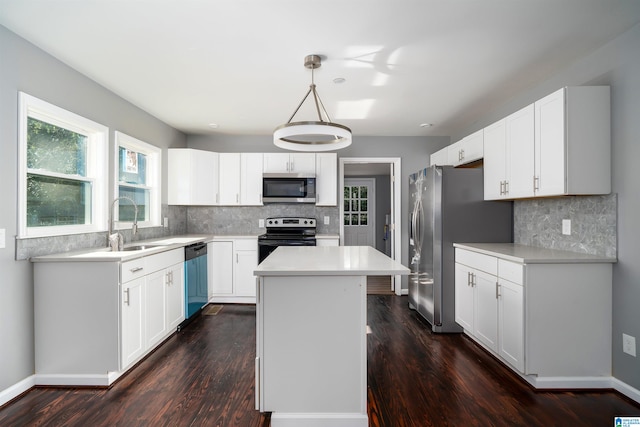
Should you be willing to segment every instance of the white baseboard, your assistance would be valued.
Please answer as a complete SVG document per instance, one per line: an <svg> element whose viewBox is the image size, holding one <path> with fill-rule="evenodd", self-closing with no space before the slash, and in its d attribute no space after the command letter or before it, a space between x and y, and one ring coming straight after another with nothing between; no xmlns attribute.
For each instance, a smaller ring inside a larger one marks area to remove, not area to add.
<svg viewBox="0 0 640 427"><path fill-rule="evenodd" d="M35 377L36 376L32 375L19 382L8 388L0 391L0 407L21 394L27 391L35 386Z"/></svg>
<svg viewBox="0 0 640 427"><path fill-rule="evenodd" d="M42 386L83 386L106 387L110 386L120 375L120 373L109 373L104 375L100 374L91 375L89 374L38 374L34 375L35 379L35 385Z"/></svg>
<svg viewBox="0 0 640 427"><path fill-rule="evenodd" d="M629 398L633 400L638 403L640 403L640 390L637 389L621 381L616 378L612 377L611 380L612 388Z"/></svg>
<svg viewBox="0 0 640 427"><path fill-rule="evenodd" d="M612 377L545 377L527 376L526 379L537 389L606 389L613 388L611 382Z"/></svg>
<svg viewBox="0 0 640 427"><path fill-rule="evenodd" d="M368 418L366 414L338 413L281 413L273 412L271 416L271 426L274 427L368 427Z"/></svg>

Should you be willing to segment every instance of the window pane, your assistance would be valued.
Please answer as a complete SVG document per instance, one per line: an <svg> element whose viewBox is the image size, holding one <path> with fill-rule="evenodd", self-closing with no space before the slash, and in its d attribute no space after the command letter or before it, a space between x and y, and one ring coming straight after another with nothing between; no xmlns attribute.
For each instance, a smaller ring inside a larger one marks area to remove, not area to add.
<svg viewBox="0 0 640 427"><path fill-rule="evenodd" d="M346 199L350 197L350 188L349 186L345 186L344 189L344 198Z"/></svg>
<svg viewBox="0 0 640 427"><path fill-rule="evenodd" d="M119 181L122 182L142 185L146 185L146 175L147 155L133 151L123 147L119 147Z"/></svg>
<svg viewBox="0 0 640 427"><path fill-rule="evenodd" d="M358 198L358 187L352 187L351 192L351 197L354 198Z"/></svg>
<svg viewBox="0 0 640 427"><path fill-rule="evenodd" d="M367 187L365 186L361 186L360 189L360 197L364 199L365 198L367 198Z"/></svg>
<svg viewBox="0 0 640 427"><path fill-rule="evenodd" d="M351 217L351 225L358 225L358 214L352 214Z"/></svg>
<svg viewBox="0 0 640 427"><path fill-rule="evenodd" d="M38 169L70 175L86 176L87 136L29 117L27 121L27 168Z"/></svg>
<svg viewBox="0 0 640 427"><path fill-rule="evenodd" d="M54 178L31 174L27 174L27 227L91 224L91 201L92 187L91 183L67 179Z"/></svg>
<svg viewBox="0 0 640 427"><path fill-rule="evenodd" d="M360 225L364 225L363 226L367 225L367 218L368 220L367 214L360 214Z"/></svg>
<svg viewBox="0 0 640 427"><path fill-rule="evenodd" d="M148 221L149 219L150 194L149 190L129 187L124 186L120 186L119 191L119 197L128 197L134 200L138 209L137 221ZM134 221L135 213L135 207L127 200L119 200L119 221L132 222Z"/></svg>
<svg viewBox="0 0 640 427"><path fill-rule="evenodd" d="M357 200L353 200L351 204L351 211L353 211L357 212L359 210L358 207L358 202Z"/></svg>
<svg viewBox="0 0 640 427"><path fill-rule="evenodd" d="M363 212L367 212L367 200L361 200L360 203L360 211Z"/></svg>
<svg viewBox="0 0 640 427"><path fill-rule="evenodd" d="M344 225L350 225L350 214L344 214Z"/></svg>
<svg viewBox="0 0 640 427"><path fill-rule="evenodd" d="M345 212L350 210L349 207L350 209L350 204L348 200L344 200L344 210Z"/></svg>

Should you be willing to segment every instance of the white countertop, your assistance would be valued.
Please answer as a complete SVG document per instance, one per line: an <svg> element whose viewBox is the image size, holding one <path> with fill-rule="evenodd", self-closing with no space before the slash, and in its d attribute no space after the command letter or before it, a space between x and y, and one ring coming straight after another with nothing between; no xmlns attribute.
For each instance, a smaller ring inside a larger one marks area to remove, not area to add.
<svg viewBox="0 0 640 427"><path fill-rule="evenodd" d="M181 235L177 236L171 236L164 238L129 242L124 247L143 245L150 245L151 247L145 249L132 251L112 251L108 248L96 248L79 251L60 253L30 258L31 262L111 262L126 261L182 247L194 243L207 241L211 241L214 236L198 235Z"/></svg>
<svg viewBox="0 0 640 427"><path fill-rule="evenodd" d="M607 257L563 250L550 249L509 243L454 243L454 247L473 251L507 260L525 264L544 263L613 263L618 262L616 258Z"/></svg>
<svg viewBox="0 0 640 427"><path fill-rule="evenodd" d="M339 275L388 275L409 274L410 270L398 262L369 246L305 246L297 247L285 246L279 247L260 264L254 272L255 276L295 276L299 275L312 276Z"/></svg>

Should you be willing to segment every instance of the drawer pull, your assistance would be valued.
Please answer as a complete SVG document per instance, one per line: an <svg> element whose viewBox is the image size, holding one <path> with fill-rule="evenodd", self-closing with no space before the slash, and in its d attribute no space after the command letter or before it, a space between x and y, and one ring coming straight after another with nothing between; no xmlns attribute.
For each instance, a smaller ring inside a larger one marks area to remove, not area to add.
<svg viewBox="0 0 640 427"><path fill-rule="evenodd" d="M132 273L135 273L140 271L143 270L143 267L137 267L130 269L131 274Z"/></svg>
<svg viewBox="0 0 640 427"><path fill-rule="evenodd" d="M128 307L130 304L130 298L129 293L130 289L128 288L124 291L126 298L124 302Z"/></svg>

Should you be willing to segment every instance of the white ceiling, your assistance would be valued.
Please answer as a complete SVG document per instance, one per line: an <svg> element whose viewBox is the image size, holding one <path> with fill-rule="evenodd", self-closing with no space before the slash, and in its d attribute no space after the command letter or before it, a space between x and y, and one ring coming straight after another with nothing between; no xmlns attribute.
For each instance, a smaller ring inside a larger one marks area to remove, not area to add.
<svg viewBox="0 0 640 427"><path fill-rule="evenodd" d="M318 91L333 121L349 126L355 135L450 135L469 126L484 113L620 34L640 21L640 0L138 0L0 0L0 23L107 88L174 127L188 133L208 133L246 135L266 135L289 118L309 87L312 72L302 66L305 55L318 53L326 59L314 75ZM316 120L307 103L294 120ZM343 84L332 83L337 76L347 79ZM425 122L434 124L429 129L418 126ZM209 129L209 123L217 123L218 129Z"/></svg>

